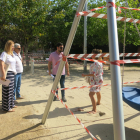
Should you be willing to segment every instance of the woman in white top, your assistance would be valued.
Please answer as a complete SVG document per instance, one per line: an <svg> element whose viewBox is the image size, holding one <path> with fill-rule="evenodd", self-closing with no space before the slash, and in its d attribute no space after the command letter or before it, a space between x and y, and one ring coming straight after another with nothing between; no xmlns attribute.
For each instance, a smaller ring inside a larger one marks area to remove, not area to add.
<svg viewBox="0 0 140 140"><path fill-rule="evenodd" d="M16 73L16 61L14 53L13 55L14 46L14 42L10 40L6 42L5 46L4 51L1 55L0 58L0 62L2 74L1 80L5 80L5 77L11 81L9 85L9 86L2 85L2 110L5 111L11 112L15 111L12 109L16 107L14 103L14 76ZM10 65L9 66L7 74L7 76L4 68L5 63Z"/></svg>

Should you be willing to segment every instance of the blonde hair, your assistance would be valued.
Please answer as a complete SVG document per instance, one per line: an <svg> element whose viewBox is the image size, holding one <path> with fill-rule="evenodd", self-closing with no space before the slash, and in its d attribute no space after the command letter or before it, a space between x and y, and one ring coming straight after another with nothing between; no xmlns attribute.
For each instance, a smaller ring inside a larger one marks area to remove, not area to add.
<svg viewBox="0 0 140 140"><path fill-rule="evenodd" d="M14 46L14 42L12 40L8 40L5 45L4 51L8 54L13 55L12 47L12 43Z"/></svg>

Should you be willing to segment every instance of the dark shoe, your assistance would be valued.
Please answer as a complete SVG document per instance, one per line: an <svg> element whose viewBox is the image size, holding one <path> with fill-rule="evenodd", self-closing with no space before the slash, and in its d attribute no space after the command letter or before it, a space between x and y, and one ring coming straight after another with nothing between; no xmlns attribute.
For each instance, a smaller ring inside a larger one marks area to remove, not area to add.
<svg viewBox="0 0 140 140"><path fill-rule="evenodd" d="M68 102L67 101L65 97L62 97L62 101L64 102Z"/></svg>
<svg viewBox="0 0 140 140"><path fill-rule="evenodd" d="M56 101L57 97L55 95L53 101Z"/></svg>

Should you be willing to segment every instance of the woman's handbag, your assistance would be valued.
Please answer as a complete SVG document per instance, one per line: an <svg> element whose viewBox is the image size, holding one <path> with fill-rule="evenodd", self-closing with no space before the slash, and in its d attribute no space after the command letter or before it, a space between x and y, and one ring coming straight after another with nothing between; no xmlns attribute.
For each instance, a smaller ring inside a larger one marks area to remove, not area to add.
<svg viewBox="0 0 140 140"><path fill-rule="evenodd" d="M91 82L90 76L85 76L85 79L87 83L89 83L90 86Z"/></svg>
<svg viewBox="0 0 140 140"><path fill-rule="evenodd" d="M6 80L7 73L9 66L9 64L4 63L5 74L5 78ZM2 72L2 68L0 64L0 77L4 76L3 75ZM6 54L6 61L7 59L7 52Z"/></svg>

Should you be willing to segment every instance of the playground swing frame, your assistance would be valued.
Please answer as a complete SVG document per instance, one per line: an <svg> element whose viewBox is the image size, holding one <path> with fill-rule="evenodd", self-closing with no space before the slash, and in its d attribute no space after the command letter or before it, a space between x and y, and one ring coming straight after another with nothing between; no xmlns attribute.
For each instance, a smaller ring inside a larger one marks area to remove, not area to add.
<svg viewBox="0 0 140 140"><path fill-rule="evenodd" d="M112 96L113 114L113 118L114 136L114 140L125 140L124 121L123 113L122 96L121 80L120 67L116 65L111 65L111 78L112 92ZM114 61L119 60L118 40L117 27L116 14L116 10L114 6L113 5L107 9L108 21L108 29L109 41L109 45L110 61ZM41 123L44 124L48 116L49 112L54 96L54 94L52 94L52 90L56 90L65 62L66 61L61 60L52 88L44 113L42 119ZM80 20L81 16L77 17L76 14L69 34L66 44L64 52L64 54L66 57L69 53L74 37ZM79 5L77 9L77 13L78 12L82 11L85 5L86 0L80 0ZM113 3L115 6L115 0L106 0L107 4L109 3Z"/></svg>

